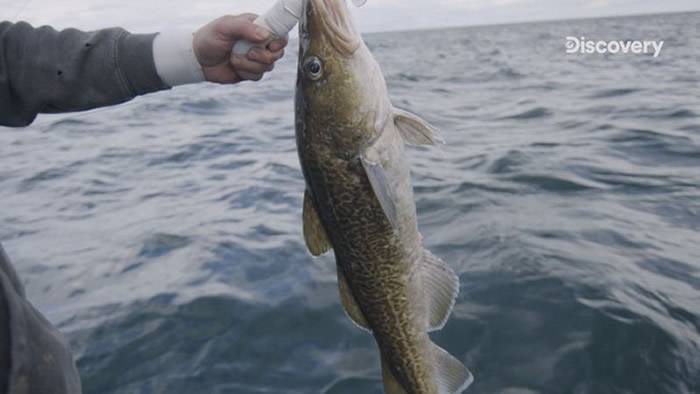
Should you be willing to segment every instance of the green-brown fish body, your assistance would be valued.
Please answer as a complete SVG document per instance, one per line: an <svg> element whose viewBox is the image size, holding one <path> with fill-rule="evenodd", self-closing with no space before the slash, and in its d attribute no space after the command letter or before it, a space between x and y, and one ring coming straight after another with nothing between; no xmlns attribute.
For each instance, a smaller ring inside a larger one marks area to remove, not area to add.
<svg viewBox="0 0 700 394"><path fill-rule="evenodd" d="M311 254L320 255L333 248L336 258L341 299L346 311L353 321L373 334L381 352L384 386L387 393L445 394L462 392L474 380L468 370L456 359L431 341L427 332L442 328L450 314L459 288L458 278L449 266L423 248L421 235L418 230L409 169L405 159L404 144L432 144L435 140L433 128L416 116L392 107L380 68L354 28L344 0L308 0L300 28L300 56L296 106L297 145L307 186L304 204L304 235Z"/></svg>

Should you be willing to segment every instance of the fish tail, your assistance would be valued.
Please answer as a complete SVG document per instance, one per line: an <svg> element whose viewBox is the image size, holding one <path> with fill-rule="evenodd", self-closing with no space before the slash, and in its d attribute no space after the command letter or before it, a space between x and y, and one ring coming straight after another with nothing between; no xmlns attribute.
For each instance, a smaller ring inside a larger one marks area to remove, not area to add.
<svg viewBox="0 0 700 394"><path fill-rule="evenodd" d="M421 286L425 296L427 316L426 323L428 331L435 331L444 327L454 307L459 291L460 286L459 277L449 265L429 251L424 249L420 268L421 276ZM453 394L462 393L474 380L473 376L467 368L456 358L443 349L432 342L428 342L427 352L432 355L433 360L434 372L439 394Z"/></svg>
<svg viewBox="0 0 700 394"><path fill-rule="evenodd" d="M429 351L433 359L435 386L437 387L437 394L458 394L462 393L473 383L474 379L470 371L456 358L434 343L429 341ZM399 381L396 377L386 360L382 358L382 371L384 390L385 394L407 394L409 393ZM411 393L416 392L413 389Z"/></svg>
<svg viewBox="0 0 700 394"><path fill-rule="evenodd" d="M435 373L437 381L439 394L459 394L466 390L472 383L474 379L471 373L459 360L437 345L431 342L433 355L435 360Z"/></svg>

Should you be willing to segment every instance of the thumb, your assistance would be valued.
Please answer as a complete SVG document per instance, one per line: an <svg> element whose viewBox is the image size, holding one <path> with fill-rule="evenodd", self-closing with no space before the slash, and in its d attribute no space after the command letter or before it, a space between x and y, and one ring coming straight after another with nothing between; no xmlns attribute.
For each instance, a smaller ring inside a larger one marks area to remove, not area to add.
<svg viewBox="0 0 700 394"><path fill-rule="evenodd" d="M254 14L244 14L239 16L229 16L220 19L216 27L216 31L226 39L232 41L247 40L253 43L263 43L271 37L271 33L266 29L253 23L258 16Z"/></svg>

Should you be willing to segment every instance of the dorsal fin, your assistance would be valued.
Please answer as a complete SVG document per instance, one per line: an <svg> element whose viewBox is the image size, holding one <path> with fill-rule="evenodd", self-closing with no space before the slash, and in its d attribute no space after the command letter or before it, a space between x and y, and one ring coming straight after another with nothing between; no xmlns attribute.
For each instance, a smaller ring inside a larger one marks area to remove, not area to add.
<svg viewBox="0 0 700 394"><path fill-rule="evenodd" d="M442 329L447 321L455 304L459 291L459 278L455 273L450 266L427 250L424 250L420 270L422 282L421 285L424 293L428 311L427 322L428 331L434 331Z"/></svg>

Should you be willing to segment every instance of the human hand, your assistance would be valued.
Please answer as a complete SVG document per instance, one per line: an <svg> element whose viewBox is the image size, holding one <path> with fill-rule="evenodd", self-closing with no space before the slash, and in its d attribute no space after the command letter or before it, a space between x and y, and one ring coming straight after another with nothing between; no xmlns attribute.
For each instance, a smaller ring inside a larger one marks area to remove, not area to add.
<svg viewBox="0 0 700 394"><path fill-rule="evenodd" d="M225 16L217 19L199 29L194 35L193 47L195 55L202 68L206 80L211 82L226 83L235 83L246 80L259 81L265 73L272 70L276 61L284 56L284 49L289 41L285 38L272 40L273 37L269 31L252 23L258 16L253 14L245 14L237 16ZM247 40L257 46L244 55L232 54L232 49L235 43L240 40Z"/></svg>

